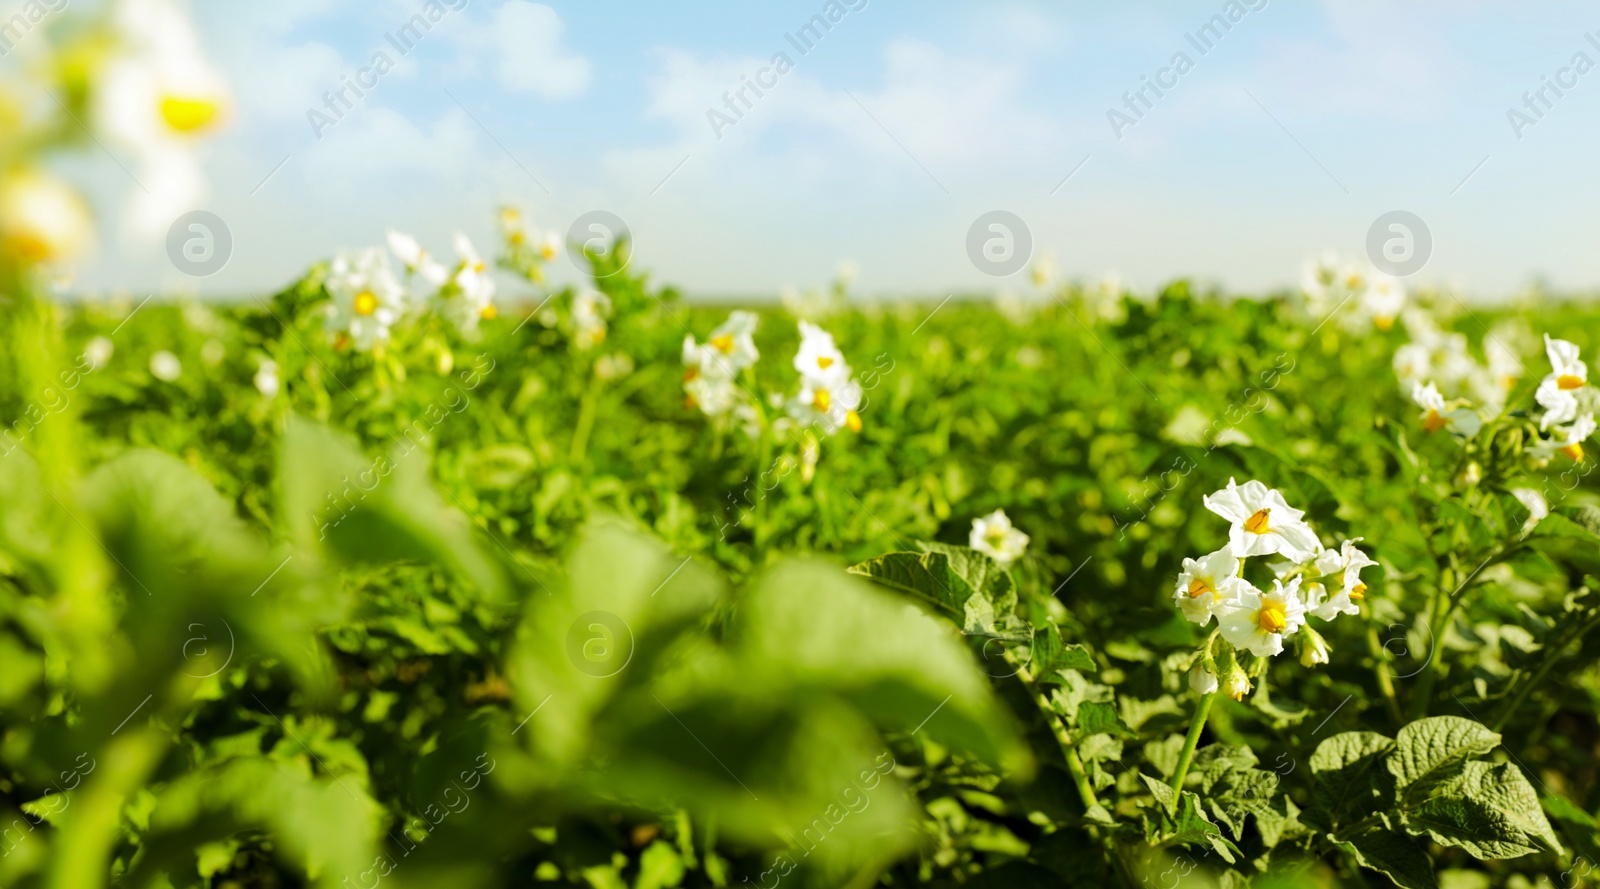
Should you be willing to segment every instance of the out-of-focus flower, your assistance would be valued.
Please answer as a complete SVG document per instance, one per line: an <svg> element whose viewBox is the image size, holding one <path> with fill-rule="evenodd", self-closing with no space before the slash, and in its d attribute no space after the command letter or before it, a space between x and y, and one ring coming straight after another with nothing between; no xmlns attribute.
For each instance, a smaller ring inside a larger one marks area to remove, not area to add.
<svg viewBox="0 0 1600 889"><path fill-rule="evenodd" d="M442 286L449 277L448 271L427 252L412 235L389 229L386 235L388 246L396 258L402 263L408 274L414 274L433 287Z"/></svg>
<svg viewBox="0 0 1600 889"><path fill-rule="evenodd" d="M842 427L859 432L863 424L857 410L861 405L863 393L860 383L853 378L851 369L829 333L803 320L799 325L802 340L792 365L800 373L801 391L787 403L789 415L799 423L817 428L823 435L832 435Z"/></svg>
<svg viewBox="0 0 1600 889"><path fill-rule="evenodd" d="M101 335L93 338L87 342L83 351L83 357L89 362L90 370L97 370L105 366L111 358L114 352L114 344L108 337Z"/></svg>
<svg viewBox="0 0 1600 889"><path fill-rule="evenodd" d="M1413 383L1412 399L1422 410L1422 422L1424 430L1431 434L1447 428L1453 434L1469 437L1476 435L1482 425L1482 420L1476 412L1461 406L1451 407L1433 383Z"/></svg>
<svg viewBox="0 0 1600 889"><path fill-rule="evenodd" d="M598 290L582 289L574 298L572 316L574 345L581 350L591 349L604 342L607 334L606 320L611 314L612 306L609 298Z"/></svg>
<svg viewBox="0 0 1600 889"><path fill-rule="evenodd" d="M226 348L220 340L214 339L208 339L201 347L201 359L208 366L215 366L221 363L226 354Z"/></svg>
<svg viewBox="0 0 1600 889"><path fill-rule="evenodd" d="M201 203L205 195L204 175L194 150L197 139L215 129L226 113L229 101L224 82L200 51L199 39L186 15L173 0L118 0L114 14L121 51L103 69L97 91L95 115L102 130L131 149L139 159L139 185L130 202L130 219L136 231L147 236L162 235L177 216Z"/></svg>
<svg viewBox="0 0 1600 889"><path fill-rule="evenodd" d="M260 394L269 399L274 398L280 390L279 366L273 359L262 358L252 381Z"/></svg>
<svg viewBox="0 0 1600 889"><path fill-rule="evenodd" d="M406 311L405 290L395 276L384 251L375 247L358 251L339 253L331 265L325 286L331 300L327 308L326 326L340 345L350 344L360 351L368 351L388 341L392 326Z"/></svg>
<svg viewBox="0 0 1600 889"><path fill-rule="evenodd" d="M1370 276L1367 287L1362 297L1363 308L1372 318L1375 325L1379 330L1388 331L1392 328L1406 302L1406 294L1403 286L1396 278L1375 273Z"/></svg>
<svg viewBox="0 0 1600 889"><path fill-rule="evenodd" d="M167 382L172 382L178 379L182 373L182 366L180 361L171 351L161 350L152 354L149 364L151 374L158 379Z"/></svg>
<svg viewBox="0 0 1600 889"><path fill-rule="evenodd" d="M969 537L969 545L973 549L991 556L1003 566L1008 566L1023 554L1030 539L1028 535L1013 526L1003 509L998 509L988 515L974 519Z"/></svg>
<svg viewBox="0 0 1600 889"><path fill-rule="evenodd" d="M20 170L0 177L0 258L28 265L60 263L74 258L82 249L92 228L88 210L82 199L70 186L38 170Z"/></svg>

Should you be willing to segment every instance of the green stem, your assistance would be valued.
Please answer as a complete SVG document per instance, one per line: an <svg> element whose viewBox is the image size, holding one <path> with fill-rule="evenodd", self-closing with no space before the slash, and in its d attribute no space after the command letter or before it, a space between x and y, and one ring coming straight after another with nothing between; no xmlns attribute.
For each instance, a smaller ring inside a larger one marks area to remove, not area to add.
<svg viewBox="0 0 1600 889"><path fill-rule="evenodd" d="M1201 696L1196 708L1180 757L1171 782L1171 786L1174 792L1174 814L1177 801L1181 796L1185 779L1188 771L1200 736L1205 726L1212 703L1218 692L1213 691Z"/></svg>
<svg viewBox="0 0 1600 889"><path fill-rule="evenodd" d="M754 480L756 491L753 538L754 542L754 564L760 565L770 536L768 524L768 500L776 489L776 484L769 491L762 478L774 469L771 465L774 441L771 423L764 406L758 405L760 424L760 433L758 445L758 473Z"/></svg>
<svg viewBox="0 0 1600 889"><path fill-rule="evenodd" d="M1600 624L1600 615L1596 615L1560 640L1557 644L1551 647L1539 667L1529 678L1522 682L1514 696L1504 705L1490 726L1491 731L1499 732L1524 702L1533 689L1548 675L1562 655L1564 651L1575 639L1579 639L1595 626Z"/></svg>
<svg viewBox="0 0 1600 889"><path fill-rule="evenodd" d="M1384 650L1379 640L1376 626L1369 623L1366 632L1369 649L1377 664L1376 679L1386 707L1393 724L1397 729L1402 723L1402 717L1394 684L1388 666L1383 659Z"/></svg>
<svg viewBox="0 0 1600 889"><path fill-rule="evenodd" d="M569 462L576 465L584 459L596 412L599 390L599 377L591 371L590 376L580 403L580 408L569 450Z"/></svg>
<svg viewBox="0 0 1600 889"><path fill-rule="evenodd" d="M1083 764L1067 731L1045 693L1040 689L1027 669L1019 666L1016 676L1034 698L1036 704L1044 715L1061 751L1074 786L1086 810L1100 806Z"/></svg>

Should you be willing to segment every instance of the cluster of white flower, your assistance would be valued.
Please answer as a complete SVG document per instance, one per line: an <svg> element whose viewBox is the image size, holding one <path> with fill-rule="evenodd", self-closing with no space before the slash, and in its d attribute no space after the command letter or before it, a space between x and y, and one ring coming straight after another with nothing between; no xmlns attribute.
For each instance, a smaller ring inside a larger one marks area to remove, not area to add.
<svg viewBox="0 0 1600 889"><path fill-rule="evenodd" d="M687 407L698 407L707 417L716 418L734 415L747 427L753 419L756 409L745 389L737 380L738 375L755 364L760 356L753 337L759 318L752 312L738 310L732 312L727 320L715 329L705 343L698 343L692 334L686 335L681 355L685 364L684 385Z"/></svg>
<svg viewBox="0 0 1600 889"><path fill-rule="evenodd" d="M331 264L324 286L331 300L326 308L326 327L339 347L353 346L359 351L370 351L388 342L392 326L410 313L426 308L437 312L466 333L475 331L480 320L495 318L497 311L494 303L495 285L484 262L466 235L457 233L453 240L458 259L452 269L440 263L410 235L390 230L387 234L389 249L405 268L406 283L395 274L388 256L380 247L340 252Z"/></svg>
<svg viewBox="0 0 1600 889"><path fill-rule="evenodd" d="M862 403L863 389L829 333L810 323L800 321L801 342L793 363L800 376L800 391L786 403L789 416L802 426L815 428L825 435L831 435L845 427L858 433L863 426L857 410Z"/></svg>
<svg viewBox="0 0 1600 889"><path fill-rule="evenodd" d="M1358 575L1363 567L1377 564L1355 545L1361 538L1346 540L1337 550L1323 548L1316 532L1303 519L1304 512L1290 507L1279 492L1254 479L1241 486L1231 479L1227 488L1204 498L1205 508L1231 521L1228 545L1199 559L1185 559L1173 599L1187 619L1204 627L1215 617L1220 635L1233 649L1264 659L1282 653L1286 640L1298 636L1304 665L1327 663L1329 650L1325 641L1306 623L1308 615L1327 621L1341 614L1355 614L1367 588ZM1241 575L1248 557L1277 555L1287 560L1274 567L1277 577L1269 591L1260 590ZM1205 695L1220 687L1210 641L1190 676L1192 688ZM1250 690L1249 673L1231 656L1223 678L1228 694L1237 700Z"/></svg>
<svg viewBox="0 0 1600 889"><path fill-rule="evenodd" d="M546 263L552 262L560 255L561 243L559 234L554 231L542 232L530 224L518 209L509 206L501 208L499 220L502 238L512 248L528 248L536 251L542 261Z"/></svg>
<svg viewBox="0 0 1600 889"><path fill-rule="evenodd" d="M988 515L974 519L969 538L970 548L989 555L1006 568L1022 556L1030 539L1027 534L1015 528L1003 509L998 509Z"/></svg>
<svg viewBox="0 0 1600 889"><path fill-rule="evenodd" d="M1552 369L1541 382L1535 394L1536 401L1544 410L1540 420L1540 429L1551 431L1551 437L1534 443L1533 452L1538 459L1548 460L1558 451L1574 461L1581 461L1584 456L1582 445L1596 430L1595 409L1600 400L1593 387L1587 383L1587 365L1580 359L1578 346L1568 341L1555 339L1546 334L1545 341L1547 355Z"/></svg>
<svg viewBox="0 0 1600 889"><path fill-rule="evenodd" d="M1423 426L1429 434L1442 430L1470 438L1482 427L1484 415L1495 416L1503 409L1507 395L1525 370L1512 343L1520 343L1532 337L1514 322L1504 322L1489 330L1482 343L1486 362L1479 363L1472 354L1465 334L1442 330L1427 312L1417 307L1406 309L1403 320L1412 340L1396 350L1392 365L1402 387L1422 411Z"/></svg>
<svg viewBox="0 0 1600 889"><path fill-rule="evenodd" d="M1407 296L1403 285L1396 279L1377 271L1364 262L1342 259L1336 254L1329 252L1307 262L1302 276L1302 288L1313 316L1320 319L1352 302L1353 310L1342 312L1344 326L1353 332L1360 332L1370 326L1386 331L1391 329L1406 304Z"/></svg>

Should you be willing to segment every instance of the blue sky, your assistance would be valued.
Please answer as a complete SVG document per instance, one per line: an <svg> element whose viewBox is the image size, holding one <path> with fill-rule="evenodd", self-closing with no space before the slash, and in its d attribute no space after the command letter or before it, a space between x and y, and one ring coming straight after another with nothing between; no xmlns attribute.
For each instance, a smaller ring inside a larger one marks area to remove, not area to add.
<svg viewBox="0 0 1600 889"><path fill-rule="evenodd" d="M228 221L237 247L225 271L197 283L172 271L160 246L137 242L108 226L84 283L236 294L275 289L333 250L381 243L386 226L413 232L440 253L455 229L488 241L499 202L521 204L538 224L563 231L580 213L601 208L620 215L635 233L638 263L694 295L760 295L825 283L841 258L857 262L862 292L888 294L1026 287L1024 276L989 278L972 266L963 244L975 217L996 208L1017 213L1067 276L1095 277L1113 269L1138 288L1186 275L1246 292L1295 283L1305 257L1328 247L1358 253L1376 216L1399 208L1419 214L1433 231L1434 256L1414 280L1457 280L1475 297L1504 297L1540 275L1562 289L1588 289L1600 282L1594 142L1600 133L1600 70L1587 72L1517 137L1506 115L1581 52L1600 64L1600 13L1579 3L1418 2L1409 4L1254 0L1228 34L1202 55L1188 39L1226 2L1090 4L860 1L805 55L784 39L827 5L819 0L677 4L466 0L319 139L306 114L381 49L399 57L384 38L424 4L405 0L358 4L287 0L271 4L201 3L194 9L206 47L229 79L235 103L228 128L206 148L210 209ZM782 50L795 64L719 139L706 113ZM1194 65L1119 140L1106 114L1182 51ZM73 168L111 219L128 183L105 158L86 155Z"/></svg>

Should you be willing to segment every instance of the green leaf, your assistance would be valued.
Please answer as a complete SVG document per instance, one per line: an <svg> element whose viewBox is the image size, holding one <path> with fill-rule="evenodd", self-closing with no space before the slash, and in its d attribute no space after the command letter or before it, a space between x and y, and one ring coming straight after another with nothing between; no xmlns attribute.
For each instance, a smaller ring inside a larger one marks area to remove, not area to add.
<svg viewBox="0 0 1600 889"><path fill-rule="evenodd" d="M1545 850L1560 852L1561 847L1539 804L1537 795L1519 768L1509 763L1493 764L1477 761L1466 762L1460 775L1439 786L1439 794L1426 800L1414 810L1404 814L1402 823L1411 834L1425 834L1442 845L1459 846L1478 858L1487 860L1512 858Z"/></svg>
<svg viewBox="0 0 1600 889"><path fill-rule="evenodd" d="M663 840L656 840L646 847L640 857L639 872L634 884L634 889L670 889L679 885L685 875L684 864L677 850L670 844Z"/></svg>
<svg viewBox="0 0 1600 889"><path fill-rule="evenodd" d="M293 540L306 552L323 548L345 564L378 563L405 560L436 563L468 580L493 601L506 597L505 579L496 564L487 558L467 517L442 498L430 480L428 454L411 444L412 451L401 445L386 455L368 459L348 436L302 418L292 417L284 434L281 458L285 518Z"/></svg>
<svg viewBox="0 0 1600 889"><path fill-rule="evenodd" d="M1114 704L1105 702L1086 701L1079 704L1075 722L1078 736L1088 736L1102 733L1129 736L1136 734L1123 723Z"/></svg>
<svg viewBox="0 0 1600 889"><path fill-rule="evenodd" d="M1029 668L1040 683L1061 683L1063 679L1058 671L1068 669L1089 672L1097 671L1098 667L1087 649L1083 645L1063 643L1058 629L1053 625L1045 624L1034 629L1029 662Z"/></svg>
<svg viewBox="0 0 1600 889"><path fill-rule="evenodd" d="M929 736L990 763L1029 770L1031 763L1006 711L993 696L989 682L976 667L967 649L937 624L905 609L902 601L823 562L796 561L778 567L744 599L737 631L738 649L752 667L770 673L779 684L825 688L852 701L860 710L885 728L917 729Z"/></svg>
<svg viewBox="0 0 1600 889"><path fill-rule="evenodd" d="M1164 813L1172 811L1174 800L1174 794L1172 788L1165 782L1140 772L1139 776L1154 797L1158 805Z"/></svg>
<svg viewBox="0 0 1600 889"><path fill-rule="evenodd" d="M1528 536L1529 543L1536 549L1551 558L1568 564L1590 573L1600 573L1600 510L1593 506L1557 506L1532 528Z"/></svg>
<svg viewBox="0 0 1600 889"><path fill-rule="evenodd" d="M923 542L924 552L894 552L851 567L849 572L867 577L876 583L917 598L960 626L965 633L983 635L1021 638L1014 613L1017 603L1017 595L1012 577L991 557L967 548Z"/></svg>
<svg viewBox="0 0 1600 889"><path fill-rule="evenodd" d="M1393 803L1395 799L1394 782L1381 765L1395 745L1389 738L1371 732L1346 732L1324 740L1313 753L1310 763L1314 776L1313 795L1317 803L1328 812L1334 825L1356 820Z"/></svg>
<svg viewBox="0 0 1600 889"><path fill-rule="evenodd" d="M1397 788L1413 795L1455 775L1468 758L1486 753L1500 744L1501 736L1475 721L1453 716L1441 716L1421 719L1402 727L1397 736L1394 749L1386 761L1388 772L1394 776Z"/></svg>
<svg viewBox="0 0 1600 889"><path fill-rule="evenodd" d="M1403 835L1379 830L1356 837L1353 841L1336 843L1339 847L1352 854L1359 864L1387 875L1402 889L1439 889L1429 856L1418 842Z"/></svg>

